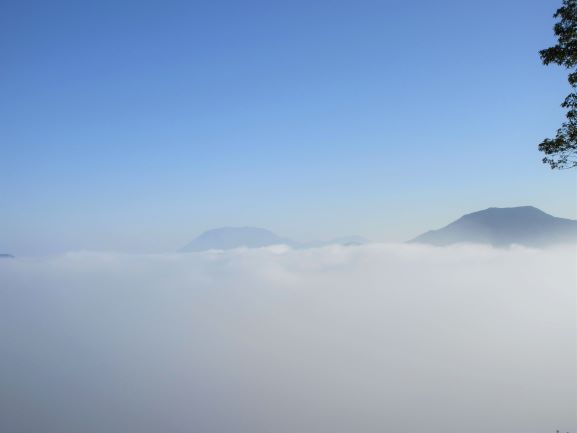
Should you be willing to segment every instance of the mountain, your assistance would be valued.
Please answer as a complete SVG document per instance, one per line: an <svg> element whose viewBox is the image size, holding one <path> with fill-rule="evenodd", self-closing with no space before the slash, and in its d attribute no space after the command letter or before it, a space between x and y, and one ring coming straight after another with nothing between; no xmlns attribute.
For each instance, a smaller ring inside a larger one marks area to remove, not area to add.
<svg viewBox="0 0 577 433"><path fill-rule="evenodd" d="M282 244L292 246L293 242L289 239L282 238L271 232L265 229L252 227L225 227L206 231L200 235L180 251L187 252L205 251L210 249L225 250L242 247L255 248Z"/></svg>
<svg viewBox="0 0 577 433"><path fill-rule="evenodd" d="M9 254L0 254L0 259L7 258L14 258L14 256Z"/></svg>
<svg viewBox="0 0 577 433"><path fill-rule="evenodd" d="M458 243L466 243L489 244L495 246L506 246L514 244L536 247L542 247L556 244L577 242L577 221L552 216L532 206L521 206L523 207L500 208L491 208L465 215L443 228L427 232L408 242L429 244L441 246Z"/></svg>
<svg viewBox="0 0 577 433"><path fill-rule="evenodd" d="M274 245L285 245L295 248L312 248L330 245L343 245L348 246L364 244L369 241L359 236L351 236L339 238L328 241L323 241L303 243L279 236L269 230L253 227L225 227L211 230L204 232L183 248L180 252L196 252L209 250L213 249L218 250L225 250L243 247L248 248L256 248Z"/></svg>

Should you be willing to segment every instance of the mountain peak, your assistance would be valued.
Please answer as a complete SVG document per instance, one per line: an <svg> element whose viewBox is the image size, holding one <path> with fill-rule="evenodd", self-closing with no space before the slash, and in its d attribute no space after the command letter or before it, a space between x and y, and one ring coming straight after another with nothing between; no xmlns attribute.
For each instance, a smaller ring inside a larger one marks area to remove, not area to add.
<svg viewBox="0 0 577 433"><path fill-rule="evenodd" d="M225 250L242 247L255 248L281 244L292 245L290 240L280 237L268 230L256 227L245 226L243 227L224 227L208 230L203 233L182 249L183 252L188 252L203 251L211 249Z"/></svg>
<svg viewBox="0 0 577 433"><path fill-rule="evenodd" d="M533 206L521 206L519 207L500 208L494 207L467 214L443 228L430 231L419 236L410 242L444 245L459 243L471 243L490 244L496 246L504 246L515 244L530 246L544 246L561 243L573 242L577 240L577 221L552 216Z"/></svg>
<svg viewBox="0 0 577 433"><path fill-rule="evenodd" d="M181 252L197 252L209 250L227 250L237 248L257 248L275 245L285 245L295 248L312 248L332 245L353 246L368 243L367 240L359 236L350 236L342 237L327 241L302 242L298 242L285 237L281 237L270 231L262 228L246 226L244 227L224 227L208 230L201 234L181 250Z"/></svg>
<svg viewBox="0 0 577 433"><path fill-rule="evenodd" d="M512 215L545 215L552 216L533 206L519 206L517 207L490 207L486 209L478 211L464 215L464 217L478 215L489 215L487 214L496 215L500 214L503 215L509 214Z"/></svg>

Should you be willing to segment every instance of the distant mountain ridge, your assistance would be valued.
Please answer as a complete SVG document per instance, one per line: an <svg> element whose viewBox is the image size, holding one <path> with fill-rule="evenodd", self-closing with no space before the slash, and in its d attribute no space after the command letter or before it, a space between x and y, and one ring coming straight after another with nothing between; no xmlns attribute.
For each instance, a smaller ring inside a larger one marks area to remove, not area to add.
<svg viewBox="0 0 577 433"><path fill-rule="evenodd" d="M408 242L415 243L421 243L442 246L460 243L467 243L488 244L500 247L515 244L534 247L541 247L559 244L577 242L577 221L569 219L554 217L532 206L520 206L522 207L500 208L494 207L468 214L440 229L428 231Z"/></svg>
<svg viewBox="0 0 577 433"><path fill-rule="evenodd" d="M242 247L253 248L265 247L266 246L283 244L292 246L293 241L278 236L269 230L253 227L224 227L206 231L201 234L181 250L184 252L189 252L204 251L212 249L225 250Z"/></svg>
<svg viewBox="0 0 577 433"><path fill-rule="evenodd" d="M10 254L0 254L0 259L7 258L14 258L14 256Z"/></svg>
<svg viewBox="0 0 577 433"><path fill-rule="evenodd" d="M197 252L211 250L227 250L237 248L258 248L276 245L286 245L293 248L310 248L319 247L336 244L349 246L363 244L369 241L359 236L353 236L343 237L327 241L303 242L298 242L288 238L279 236L268 230L255 227L224 227L206 231L201 234L181 250L181 252Z"/></svg>

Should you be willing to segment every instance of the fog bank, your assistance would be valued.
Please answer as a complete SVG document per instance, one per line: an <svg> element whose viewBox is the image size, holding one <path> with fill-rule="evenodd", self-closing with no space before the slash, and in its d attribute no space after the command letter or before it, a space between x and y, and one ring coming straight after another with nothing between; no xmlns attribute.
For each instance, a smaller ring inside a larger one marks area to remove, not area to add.
<svg viewBox="0 0 577 433"><path fill-rule="evenodd" d="M536 433L577 431L576 316L576 248L552 250L508 249L468 246L438 248L415 245L369 245L295 250L280 247L246 250L166 255L124 255L104 253L75 253L49 258L0 261L0 432L12 433L369 433L423 431L429 433Z"/></svg>

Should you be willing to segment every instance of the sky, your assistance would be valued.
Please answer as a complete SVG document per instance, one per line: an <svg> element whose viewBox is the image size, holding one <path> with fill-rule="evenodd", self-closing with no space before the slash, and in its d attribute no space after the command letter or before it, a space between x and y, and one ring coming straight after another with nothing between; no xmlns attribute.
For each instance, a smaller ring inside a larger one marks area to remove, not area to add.
<svg viewBox="0 0 577 433"><path fill-rule="evenodd" d="M569 90L565 70L542 66L537 51L554 44L552 14L561 2L549 0L427 1L193 1L2 1L0 10L0 252L28 255L84 250L140 252L175 251L204 230L222 226L259 226L296 239L308 240L355 234L379 241L401 241L446 224L463 214L493 206L535 205L554 216L576 217L575 172L552 171L542 163L536 144L553 135L564 116L559 105Z"/></svg>

